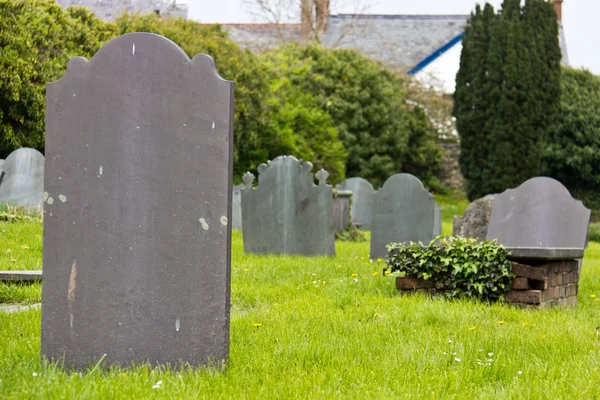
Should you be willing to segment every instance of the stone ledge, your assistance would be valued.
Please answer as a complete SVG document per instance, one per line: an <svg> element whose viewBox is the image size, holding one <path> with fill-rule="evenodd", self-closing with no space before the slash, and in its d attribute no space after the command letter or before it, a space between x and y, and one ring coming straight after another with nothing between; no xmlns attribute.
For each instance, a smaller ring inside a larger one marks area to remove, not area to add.
<svg viewBox="0 0 600 400"><path fill-rule="evenodd" d="M33 282L42 280L42 270L26 270L22 271L0 271L0 282Z"/></svg>
<svg viewBox="0 0 600 400"><path fill-rule="evenodd" d="M510 253L509 259L514 260L566 260L583 258L584 254L584 249L574 248L549 248L527 247L505 247Z"/></svg>

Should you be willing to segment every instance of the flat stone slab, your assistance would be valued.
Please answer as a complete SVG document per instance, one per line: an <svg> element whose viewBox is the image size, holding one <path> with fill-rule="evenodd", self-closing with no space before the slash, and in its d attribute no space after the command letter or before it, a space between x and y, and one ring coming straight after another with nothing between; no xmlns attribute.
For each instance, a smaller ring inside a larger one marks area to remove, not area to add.
<svg viewBox="0 0 600 400"><path fill-rule="evenodd" d="M35 303L37 304L25 305L14 305L0 306L0 312L11 313L25 311L27 311L40 308L41 304L42 303Z"/></svg>
<svg viewBox="0 0 600 400"><path fill-rule="evenodd" d="M550 248L528 247L505 247L510 253L509 259L514 260L566 260L583 258L585 250L577 248Z"/></svg>
<svg viewBox="0 0 600 400"><path fill-rule="evenodd" d="M0 271L0 282L33 282L42 280L42 270L26 270L24 271Z"/></svg>

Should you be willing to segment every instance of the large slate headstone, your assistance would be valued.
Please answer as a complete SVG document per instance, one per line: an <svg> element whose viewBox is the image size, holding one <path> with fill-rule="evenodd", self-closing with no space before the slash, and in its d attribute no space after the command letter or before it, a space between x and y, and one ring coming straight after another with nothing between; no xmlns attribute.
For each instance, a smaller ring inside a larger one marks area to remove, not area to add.
<svg viewBox="0 0 600 400"><path fill-rule="evenodd" d="M490 218L494 201L494 197L490 195L476 200L471 203L464 212L462 216L455 216L453 223L453 236L472 237L479 240L485 240L487 237Z"/></svg>
<svg viewBox="0 0 600 400"><path fill-rule="evenodd" d="M371 212L372 196L374 192L373 186L366 180L362 178L356 177L347 179L337 186L338 189L352 191L352 206L351 210L352 214L352 222L364 229L371 229Z"/></svg>
<svg viewBox="0 0 600 400"><path fill-rule="evenodd" d="M242 230L242 219L241 196L241 192L244 186L242 183L241 185L237 185L233 187L232 192L232 228L235 229Z"/></svg>
<svg viewBox="0 0 600 400"><path fill-rule="evenodd" d="M428 243L434 238L435 216L435 197L425 189L421 181L413 175L402 173L394 175L387 180L382 188L373 194L372 202L371 257L373 259L386 256L387 252L386 246L392 242L404 242L411 241Z"/></svg>
<svg viewBox="0 0 600 400"><path fill-rule="evenodd" d="M335 236L333 218L333 198L331 186L326 184L327 172L321 169L316 175L320 184L315 185L311 171L313 165L309 162L303 162L291 156L282 156L259 166L258 186L255 190L252 186L254 176L248 172L244 177L246 187L242 193L242 209L244 248L247 253L292 254L309 256L324 255L331 256L335 255Z"/></svg>
<svg viewBox="0 0 600 400"><path fill-rule="evenodd" d="M33 208L43 206L44 183L44 156L37 150L29 148L20 148L9 154L0 167L0 203L7 203L12 205Z"/></svg>
<svg viewBox="0 0 600 400"><path fill-rule="evenodd" d="M47 86L45 189L47 193L44 223L42 326L42 353L51 359L64 357L65 365L83 368L106 354L105 363L202 364L225 361L228 355L230 294L231 200L233 125L233 83L220 78L211 57L202 54L190 59L176 44L163 37L146 33L133 33L116 38L101 48L91 60L76 57L70 61L65 76Z"/></svg>
<svg viewBox="0 0 600 400"><path fill-rule="evenodd" d="M555 249L577 249L582 251L585 247L590 216L590 210L585 207L582 202L572 198L569 192L560 182L548 177L537 177L528 180L516 189L509 189L502 193L494 196L493 204L487 236L488 239L496 239L506 247L517 249L522 248L551 250Z"/></svg>

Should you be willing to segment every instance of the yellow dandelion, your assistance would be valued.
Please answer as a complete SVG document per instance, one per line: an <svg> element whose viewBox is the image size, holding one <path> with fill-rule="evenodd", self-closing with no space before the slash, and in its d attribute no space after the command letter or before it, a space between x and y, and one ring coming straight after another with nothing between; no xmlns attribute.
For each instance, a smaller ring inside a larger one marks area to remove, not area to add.
<svg viewBox="0 0 600 400"><path fill-rule="evenodd" d="M522 325L523 327L527 325L528 323L526 322L522 322Z"/></svg>
<svg viewBox="0 0 600 400"><path fill-rule="evenodd" d="M502 320L500 321L498 321L499 326L500 325L503 325L504 323L504 321Z"/></svg>
<svg viewBox="0 0 600 400"><path fill-rule="evenodd" d="M342 266L340 265L337 266L338 269L342 269Z"/></svg>
<svg viewBox="0 0 600 400"><path fill-rule="evenodd" d="M475 330L477 328L475 327L471 327L469 328L468 329L469 333L470 332Z"/></svg>
<svg viewBox="0 0 600 400"><path fill-rule="evenodd" d="M354 273L350 275L352 276L350 277L354 278L358 276L358 274Z"/></svg>
<svg viewBox="0 0 600 400"><path fill-rule="evenodd" d="M29 246L27 245L22 245L21 247L24 249L29 249Z"/></svg>
<svg viewBox="0 0 600 400"><path fill-rule="evenodd" d="M17 261L17 259L15 258L11 258L11 262L13 262L13 263Z"/></svg>
<svg viewBox="0 0 600 400"><path fill-rule="evenodd" d="M38 234L37 236L36 234L36 238L40 239L41 237L42 236Z"/></svg>
<svg viewBox="0 0 600 400"><path fill-rule="evenodd" d="M391 274L391 271L387 270L386 269L385 274L386 276Z"/></svg>
<svg viewBox="0 0 600 400"><path fill-rule="evenodd" d="M10 231L9 234L10 235L12 236L13 235Z"/></svg>
<svg viewBox="0 0 600 400"><path fill-rule="evenodd" d="M596 298L595 301L596 302L600 302L600 299Z"/></svg>
<svg viewBox="0 0 600 400"><path fill-rule="evenodd" d="M596 298L596 294L591 294L591 296L589 297Z"/></svg>
<svg viewBox="0 0 600 400"><path fill-rule="evenodd" d="M260 323L255 323L252 325L256 328L259 328L263 325Z"/></svg>
<svg viewBox="0 0 600 400"><path fill-rule="evenodd" d="M19 228L18 232L20 233L21 231Z"/></svg>
<svg viewBox="0 0 600 400"><path fill-rule="evenodd" d="M373 272L372 274L373 276L377 276L378 274L378 272Z"/></svg>
<svg viewBox="0 0 600 400"><path fill-rule="evenodd" d="M246 268L245 267L244 272L248 272L249 270L250 269Z"/></svg>
<svg viewBox="0 0 600 400"><path fill-rule="evenodd" d="M382 258L378 258L377 261L377 262L381 262L384 260Z"/></svg>

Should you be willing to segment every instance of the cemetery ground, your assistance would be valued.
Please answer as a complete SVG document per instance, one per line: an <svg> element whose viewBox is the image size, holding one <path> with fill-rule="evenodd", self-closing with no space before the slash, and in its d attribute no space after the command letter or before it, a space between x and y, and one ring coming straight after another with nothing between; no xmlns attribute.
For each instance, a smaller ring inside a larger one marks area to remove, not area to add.
<svg viewBox="0 0 600 400"><path fill-rule="evenodd" d="M244 255L241 232L233 232L231 336L230 357L226 369L158 368L143 366L105 371L97 364L82 373L65 371L60 365L40 361L40 308L10 313L0 312L0 398L335 398L596 398L600 392L600 348L597 328L600 324L600 245L592 241L586 251L580 282L579 306L569 309L525 310L500 304L488 304L469 300L451 301L419 295L401 296L395 288L393 276L383 276L384 261L368 259L369 243L336 242L336 258L316 258ZM0 222L0 270L40 269L42 250L42 225L39 219ZM9 285L0 283L0 304L29 304L41 301L41 284ZM467 203L442 199L443 231L450 234L452 215L462 213Z"/></svg>

